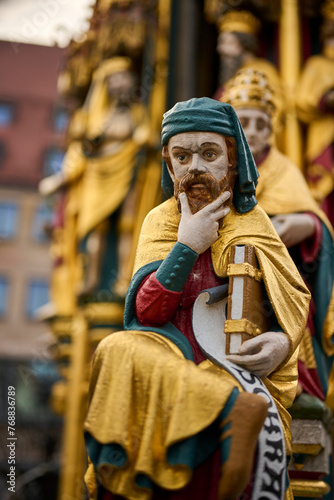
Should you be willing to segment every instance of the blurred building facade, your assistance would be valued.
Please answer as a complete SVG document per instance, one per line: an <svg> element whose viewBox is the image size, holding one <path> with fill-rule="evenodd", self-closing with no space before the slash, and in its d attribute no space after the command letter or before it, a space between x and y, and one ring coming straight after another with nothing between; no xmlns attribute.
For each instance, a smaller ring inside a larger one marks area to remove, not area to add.
<svg viewBox="0 0 334 500"><path fill-rule="evenodd" d="M62 54L62 49L30 45L18 45L15 50L10 42L0 42L0 56L2 76L0 84L0 246L1 252L0 275L0 328L4 334L0 349L0 357L29 358L36 356L36 350L47 344L42 338L46 328L35 319L35 310L48 301L49 276L51 268L49 254L48 238L44 228L51 221L51 212L38 193L38 183L42 176L54 172L60 166L63 154L61 148L63 133L66 126L66 111L55 106L57 75Z"/></svg>
<svg viewBox="0 0 334 500"><path fill-rule="evenodd" d="M58 48L0 42L0 61L1 69L0 92L0 330L0 387L1 401L6 401L8 385L16 388L16 430L21 439L16 451L17 498L55 498L59 463L56 457L60 439L61 419L53 414L49 406L50 388L57 376L49 349L50 339L45 326L36 319L36 310L48 301L49 279L51 268L49 241L45 228L52 222L52 212L38 193L38 183L42 177L60 168L63 155L62 144L66 120L66 111L55 105L57 90L57 76L63 51ZM5 498L9 495L6 475L8 471L6 440L7 430L7 405L1 405L0 416L1 441L0 466L0 497Z"/></svg>

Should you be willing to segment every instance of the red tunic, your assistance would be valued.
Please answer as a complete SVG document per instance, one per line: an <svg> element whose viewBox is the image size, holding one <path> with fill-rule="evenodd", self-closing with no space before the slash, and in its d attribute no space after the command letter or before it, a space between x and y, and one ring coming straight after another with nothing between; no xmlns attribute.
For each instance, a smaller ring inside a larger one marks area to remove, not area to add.
<svg viewBox="0 0 334 500"><path fill-rule="evenodd" d="M193 305L199 293L206 289L218 286L227 281L215 275L211 261L211 255L210 248L198 257L198 258L183 288L183 292L174 292L167 289L155 278L155 273L151 273L142 283L137 293L136 302L136 317L143 326L161 326L170 322L183 333L188 340L192 348L195 363L198 364L206 359L199 347L195 339L192 327L192 311Z"/></svg>

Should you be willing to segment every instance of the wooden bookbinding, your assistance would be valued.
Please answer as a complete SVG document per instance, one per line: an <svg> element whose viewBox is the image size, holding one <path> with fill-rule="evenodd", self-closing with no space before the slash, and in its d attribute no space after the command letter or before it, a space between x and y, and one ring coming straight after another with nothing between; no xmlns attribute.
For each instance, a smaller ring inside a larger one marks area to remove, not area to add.
<svg viewBox="0 0 334 500"><path fill-rule="evenodd" d="M231 256L227 271L229 279L228 301L227 308L227 318L225 322L224 328L226 336L226 354L233 354L237 353L241 343L268 330L269 322L264 310L264 303L266 296L261 272L258 268L256 256L254 247L250 245L239 245L231 247Z"/></svg>

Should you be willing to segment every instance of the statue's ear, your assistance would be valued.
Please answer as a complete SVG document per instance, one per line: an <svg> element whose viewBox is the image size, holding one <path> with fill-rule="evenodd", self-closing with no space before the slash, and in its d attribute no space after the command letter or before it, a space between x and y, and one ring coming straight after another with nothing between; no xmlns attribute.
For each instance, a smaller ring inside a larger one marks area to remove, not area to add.
<svg viewBox="0 0 334 500"><path fill-rule="evenodd" d="M174 192L174 180L175 176L169 170L167 166L167 164L164 158L163 157L162 168L162 179L161 184L165 195L167 199L173 196Z"/></svg>
<svg viewBox="0 0 334 500"><path fill-rule="evenodd" d="M172 180L175 181L175 176L173 168L171 162L167 145L166 144L163 148L162 152L162 156L165 164L167 167L168 172Z"/></svg>
<svg viewBox="0 0 334 500"><path fill-rule="evenodd" d="M167 168L170 176L174 183L175 179L174 171L170 163L166 161Z"/></svg>

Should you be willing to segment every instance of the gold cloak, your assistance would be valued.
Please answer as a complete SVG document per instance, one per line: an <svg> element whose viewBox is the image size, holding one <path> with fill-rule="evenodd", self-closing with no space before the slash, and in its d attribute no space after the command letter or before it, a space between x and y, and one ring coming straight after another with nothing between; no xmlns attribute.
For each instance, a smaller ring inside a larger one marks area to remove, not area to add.
<svg viewBox="0 0 334 500"><path fill-rule="evenodd" d="M137 161L137 156L142 146L131 137L121 143L118 150L114 154L98 157L86 158L86 166L82 184L82 193L81 204L78 223L78 234L81 239L110 215L115 212L124 200L129 191L133 179ZM144 121L144 110L143 106L135 104L131 109L132 122L137 126Z"/></svg>
<svg viewBox="0 0 334 500"><path fill-rule="evenodd" d="M233 377L209 361L205 361L198 366L183 357L181 351L169 340L154 332L140 331L127 331L110 335L99 346L95 356L92 374L90 394L90 404L84 428L100 444L118 443L126 452L128 460L124 466L119 468L103 465L96 470L100 481L108 490L132 500L148 500L151 495L150 490L138 487L135 482L136 474L142 473L164 488L172 490L184 487L191 480L191 470L185 466L171 466L167 460L167 451L171 445L195 435L210 425L219 415L234 387L240 387ZM277 236L268 218L261 208L257 206L250 212L241 216L234 210L226 217L217 242L212 247L212 261L216 275L225 276L229 259L231 244L254 244L267 291L278 320L290 340L290 353L287 361L264 381L274 398L281 416L287 443L287 451L291 452L289 427L290 417L285 408L291 405L295 395L298 374L297 369L298 346L307 318L309 294L285 248ZM171 198L149 213L144 222L137 252L135 271L149 263L165 258L177 240L177 234L180 217L175 200ZM95 498L96 491L94 467L91 463L85 477L91 499Z"/></svg>
<svg viewBox="0 0 334 500"><path fill-rule="evenodd" d="M307 145L306 156L310 164L329 145L334 141L334 119L332 114L322 112L319 108L319 102L324 94L334 87L334 59L321 55L310 57L307 61L300 80L298 88L297 103L297 108L300 119L309 124L307 135Z"/></svg>
<svg viewBox="0 0 334 500"><path fill-rule="evenodd" d="M290 352L288 360L268 378L269 391L287 408L292 404L295 394L298 374L297 367L298 346L303 334L307 319L310 294L286 249L273 227L268 217L260 207L256 206L252 211L241 215L232 207L231 212L225 217L223 226L219 231L219 238L211 248L212 262L215 273L221 277L225 277L230 257L230 250L232 245L247 244L254 246L268 296L280 325L289 338L290 344ZM134 272L146 264L163 259L167 256L177 240L177 235L180 218L175 199L171 198L150 212L144 222L137 250Z"/></svg>
<svg viewBox="0 0 334 500"><path fill-rule="evenodd" d="M67 187L64 214L64 222L62 227L56 227L53 233L53 240L51 246L51 254L54 261L61 259L61 263L55 266L52 271L50 293L52 302L56 305L56 314L60 316L69 316L75 313L77 296L76 295L76 288L81 279L81 266L77 251L77 221L80 208L81 198L82 179L85 168L85 160L81 150L81 143L78 141L73 141L69 146L62 165L62 172L64 183Z"/></svg>
<svg viewBox="0 0 334 500"><path fill-rule="evenodd" d="M328 219L325 214L319 207L312 196L305 179L301 172L288 157L278 151L275 147L271 147L270 151L268 155L258 168L260 176L256 190L256 197L261 208L270 216L282 214L310 212L316 215L326 226L333 238L333 229Z"/></svg>

